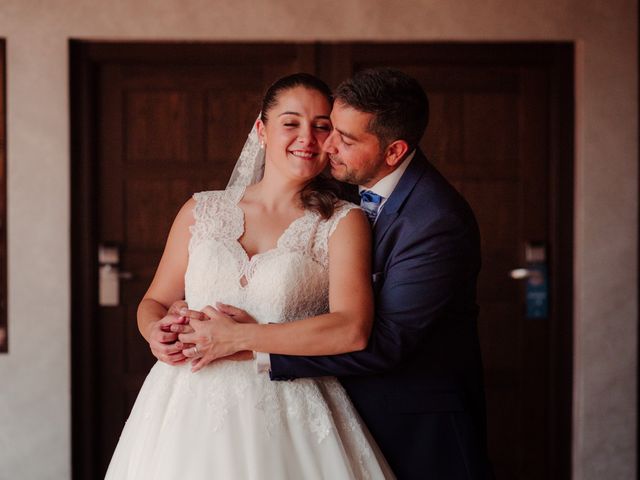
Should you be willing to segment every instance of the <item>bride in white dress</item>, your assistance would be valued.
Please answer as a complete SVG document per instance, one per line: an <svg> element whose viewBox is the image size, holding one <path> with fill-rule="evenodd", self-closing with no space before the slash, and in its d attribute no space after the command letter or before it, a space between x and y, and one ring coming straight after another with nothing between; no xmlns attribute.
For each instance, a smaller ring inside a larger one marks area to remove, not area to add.
<svg viewBox="0 0 640 480"><path fill-rule="evenodd" d="M167 307L183 297L191 310L201 310L218 302L235 305L249 312L259 323L272 323L281 338L277 354L335 354L364 348L371 328L373 303L370 281L370 230L365 216L353 205L339 200L316 178L327 164L320 147L330 132L330 91L319 79L302 73L279 79L266 93L261 114L241 155L227 190L196 193L181 210L172 227L161 262L138 311L139 328L159 360L148 375L125 426L107 472L106 479L192 480L209 479L331 479L382 479L395 478L337 380L330 377L282 382L271 381L267 373L257 373L255 361L240 361L246 354L195 367L185 362L196 346L177 343L175 332L187 329ZM290 322L303 318L306 326L291 335Z"/></svg>

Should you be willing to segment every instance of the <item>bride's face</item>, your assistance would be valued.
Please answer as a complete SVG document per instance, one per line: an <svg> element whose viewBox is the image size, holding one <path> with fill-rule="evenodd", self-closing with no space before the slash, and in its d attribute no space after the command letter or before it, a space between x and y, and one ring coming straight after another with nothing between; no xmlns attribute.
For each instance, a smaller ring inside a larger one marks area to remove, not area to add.
<svg viewBox="0 0 640 480"><path fill-rule="evenodd" d="M272 168L287 177L297 181L306 182L319 174L327 164L327 156L321 154L323 145L331 130L330 114L331 107L326 97L318 91L299 86L282 92L278 95L276 104L268 111L268 119L266 125L258 120L258 129L260 136L266 147L266 168Z"/></svg>

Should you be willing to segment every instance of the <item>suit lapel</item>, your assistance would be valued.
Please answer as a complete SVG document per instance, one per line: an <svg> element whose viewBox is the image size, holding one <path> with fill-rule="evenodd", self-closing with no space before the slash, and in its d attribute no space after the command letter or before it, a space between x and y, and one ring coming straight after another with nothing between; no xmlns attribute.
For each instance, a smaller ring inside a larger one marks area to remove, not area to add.
<svg viewBox="0 0 640 480"><path fill-rule="evenodd" d="M374 238L374 250L377 248L388 229L398 217L400 210L419 179L423 174L427 166L427 160L418 148L414 157L404 173L390 197L385 203L378 217L373 230Z"/></svg>

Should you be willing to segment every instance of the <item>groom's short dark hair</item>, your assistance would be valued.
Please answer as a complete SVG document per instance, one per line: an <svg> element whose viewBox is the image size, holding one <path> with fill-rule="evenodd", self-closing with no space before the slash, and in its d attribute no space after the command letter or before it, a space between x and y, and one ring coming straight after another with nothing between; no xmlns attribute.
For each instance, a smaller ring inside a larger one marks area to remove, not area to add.
<svg viewBox="0 0 640 480"><path fill-rule="evenodd" d="M402 139L408 143L410 149L416 148L423 135L428 123L429 113L429 105L427 96L417 80L398 70L383 68L374 68L359 71L352 77L344 81L339 85L334 93L334 99L359 111L374 114L369 126L369 131L377 136L383 146L389 145L393 141Z"/></svg>

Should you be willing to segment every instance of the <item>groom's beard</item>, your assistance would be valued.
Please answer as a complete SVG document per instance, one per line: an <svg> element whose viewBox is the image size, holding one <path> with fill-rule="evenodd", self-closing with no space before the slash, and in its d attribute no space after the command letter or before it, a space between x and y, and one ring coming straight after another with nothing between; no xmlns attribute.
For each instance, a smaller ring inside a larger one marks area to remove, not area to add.
<svg viewBox="0 0 640 480"><path fill-rule="evenodd" d="M328 154L330 170L332 177L339 181L355 185L368 185L372 179L376 177L380 169L381 164L384 160L381 155L380 157L368 162L356 169L350 167L342 161L340 157L336 155Z"/></svg>

